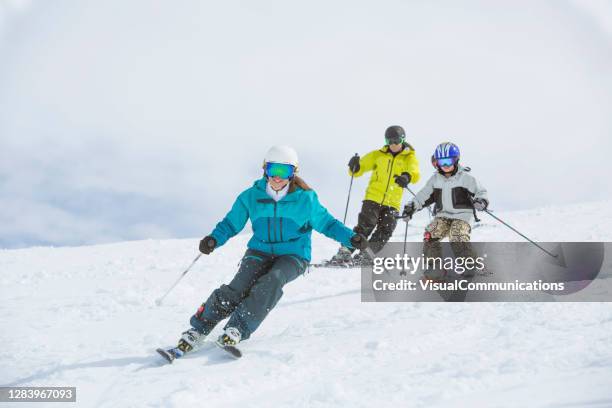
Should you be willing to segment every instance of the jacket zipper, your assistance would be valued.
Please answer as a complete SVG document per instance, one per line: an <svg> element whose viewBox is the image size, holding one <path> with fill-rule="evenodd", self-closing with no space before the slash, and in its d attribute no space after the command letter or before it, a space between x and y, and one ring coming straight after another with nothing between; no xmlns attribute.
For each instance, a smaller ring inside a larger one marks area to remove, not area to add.
<svg viewBox="0 0 612 408"><path fill-rule="evenodd" d="M397 156L393 156L392 160L389 162L388 167L389 174L388 179L387 185L384 193L383 198L381 202L381 206L384 203L386 196L390 183L391 175L392 177L393 164L396 157Z"/></svg>
<svg viewBox="0 0 612 408"><path fill-rule="evenodd" d="M277 203L275 200L274 205L274 234L275 242L279 242L278 241L276 230L276 217L277 207Z"/></svg>

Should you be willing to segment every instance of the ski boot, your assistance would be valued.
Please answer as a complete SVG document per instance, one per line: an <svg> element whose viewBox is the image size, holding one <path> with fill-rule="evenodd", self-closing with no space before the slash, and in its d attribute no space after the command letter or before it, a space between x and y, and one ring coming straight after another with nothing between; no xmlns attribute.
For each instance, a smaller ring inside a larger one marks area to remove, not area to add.
<svg viewBox="0 0 612 408"><path fill-rule="evenodd" d="M241 334L239 330L233 327L228 327L224 329L224 333L218 337L215 343L220 348L229 353L235 358L240 358L242 355L241 351L235 346L241 341Z"/></svg>
<svg viewBox="0 0 612 408"><path fill-rule="evenodd" d="M241 334L239 330L233 327L228 327L224 329L224 333L219 336L217 340L217 344L222 347L231 346L236 346L241 340Z"/></svg>
<svg viewBox="0 0 612 408"><path fill-rule="evenodd" d="M343 246L338 250L337 254L332 257L329 262L331 265L344 266L351 266L353 262L352 253L348 248Z"/></svg>
<svg viewBox="0 0 612 408"><path fill-rule="evenodd" d="M187 353L197 348L203 344L207 336L193 328L182 333L181 338L178 343L177 349L183 352L183 353Z"/></svg>
<svg viewBox="0 0 612 408"><path fill-rule="evenodd" d="M186 354L198 348L205 340L206 336L193 328L182 333L181 339L179 341L177 347L168 349L160 348L156 350L168 363L172 363L175 359L183 357Z"/></svg>

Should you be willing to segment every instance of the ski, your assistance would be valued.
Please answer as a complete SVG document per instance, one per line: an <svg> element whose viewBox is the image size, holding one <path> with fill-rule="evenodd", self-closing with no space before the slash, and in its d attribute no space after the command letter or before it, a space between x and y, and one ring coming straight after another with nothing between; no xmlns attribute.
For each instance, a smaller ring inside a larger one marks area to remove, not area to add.
<svg viewBox="0 0 612 408"><path fill-rule="evenodd" d="M177 359L183 357L186 353L175 347L168 349L159 348L155 350L160 356L170 364L171 364ZM215 346L229 354L232 357L236 359L242 357L242 353L237 347L228 345L223 345L215 341L205 341L208 343L213 343ZM190 353L199 351L198 350L194 350L190 352Z"/></svg>
<svg viewBox="0 0 612 408"><path fill-rule="evenodd" d="M325 268L346 269L366 267L371 267L373 264L369 263L349 262L339 263L328 261L324 261L319 263L313 263L309 264L309 267L318 268Z"/></svg>
<svg viewBox="0 0 612 408"><path fill-rule="evenodd" d="M216 341L215 340L214 344L221 349L228 353L233 357L236 359L238 359L242 357L242 353L241 352L237 347L229 345L224 345Z"/></svg>
<svg viewBox="0 0 612 408"><path fill-rule="evenodd" d="M183 352L179 350L178 349L179 348L172 348L167 350L162 348L158 348L159 349L156 349L157 353L161 355L169 364L172 364L174 360L182 356ZM176 352L177 350L181 353L179 356Z"/></svg>
<svg viewBox="0 0 612 408"><path fill-rule="evenodd" d="M356 268L361 266L351 263L334 263L327 261L328 262L315 263L309 264L310 267L317 268L328 268L343 269Z"/></svg>

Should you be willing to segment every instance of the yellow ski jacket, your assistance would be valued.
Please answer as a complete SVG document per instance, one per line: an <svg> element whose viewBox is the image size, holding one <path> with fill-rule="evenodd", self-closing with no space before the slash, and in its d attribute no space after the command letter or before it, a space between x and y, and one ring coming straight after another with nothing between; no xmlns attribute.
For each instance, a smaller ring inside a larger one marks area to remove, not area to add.
<svg viewBox="0 0 612 408"><path fill-rule="evenodd" d="M420 178L419 166L415 151L409 144L406 144L404 150L394 156L390 151L388 145L379 150L372 151L359 160L360 170L354 173L354 177L359 177L369 171L373 171L367 188L365 200L370 200L385 206L390 206L400 211L401 202L403 193L403 188L396 184L394 176L398 176L405 172L409 173L411 177L411 183L417 183ZM349 169L349 175L353 174Z"/></svg>

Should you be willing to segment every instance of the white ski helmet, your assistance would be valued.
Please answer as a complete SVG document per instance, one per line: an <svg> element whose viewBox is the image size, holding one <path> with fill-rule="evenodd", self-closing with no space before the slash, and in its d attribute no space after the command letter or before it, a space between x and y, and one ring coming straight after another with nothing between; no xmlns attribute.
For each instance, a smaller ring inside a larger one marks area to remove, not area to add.
<svg viewBox="0 0 612 408"><path fill-rule="evenodd" d="M297 171L299 161L298 156L295 150L288 146L281 145L277 145L270 148L266 154L264 160L264 165L269 162L278 163L289 164L294 166Z"/></svg>

